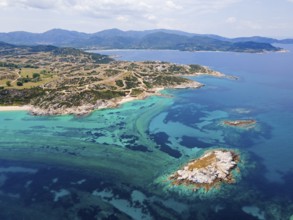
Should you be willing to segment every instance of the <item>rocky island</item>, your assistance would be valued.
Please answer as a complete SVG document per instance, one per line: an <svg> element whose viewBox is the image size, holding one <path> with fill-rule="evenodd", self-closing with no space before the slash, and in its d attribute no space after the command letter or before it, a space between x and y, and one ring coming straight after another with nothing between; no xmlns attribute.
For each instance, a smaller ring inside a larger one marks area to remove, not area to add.
<svg viewBox="0 0 293 220"><path fill-rule="evenodd" d="M223 121L223 124L229 126L234 127L247 128L251 128L255 126L256 122L256 120L248 119L244 120L227 120Z"/></svg>
<svg viewBox="0 0 293 220"><path fill-rule="evenodd" d="M235 182L232 172L238 167L237 165L240 160L239 155L233 151L227 150L216 149L207 152L197 159L190 162L170 176L168 180L171 180L172 185L181 185L192 186L192 189L196 190L202 188L203 188L207 191L214 187L218 186L221 183L231 183Z"/></svg>
<svg viewBox="0 0 293 220"><path fill-rule="evenodd" d="M72 48L60 48L52 46L17 46L0 42L0 105L5 106L29 106L30 112L36 115L54 115L71 114L80 115L87 114L96 109L114 107L124 102L136 99L142 99L151 95L159 95L159 91L165 88L200 88L202 84L189 79L185 76L194 76L207 74L219 77L224 77L222 73L212 70L207 67L198 65L180 65L164 62L132 62L116 61L107 56L98 54L85 52L81 50Z"/></svg>

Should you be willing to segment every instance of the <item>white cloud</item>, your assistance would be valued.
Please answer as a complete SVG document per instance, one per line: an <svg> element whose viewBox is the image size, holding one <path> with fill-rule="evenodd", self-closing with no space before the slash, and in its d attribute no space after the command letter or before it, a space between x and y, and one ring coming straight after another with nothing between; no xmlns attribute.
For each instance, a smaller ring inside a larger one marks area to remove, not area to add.
<svg viewBox="0 0 293 220"><path fill-rule="evenodd" d="M131 20L137 22L149 22L154 25L154 21L165 20L181 20L189 16L192 17L198 14L204 14L218 11L241 0L168 0L164 1L150 0L53 0L0 0L0 5L7 8L32 9L42 11L53 11L66 16L67 14L86 17L94 19L108 19L114 21L124 21ZM173 14L175 10L177 14ZM171 25L166 23L165 25Z"/></svg>
<svg viewBox="0 0 293 220"><path fill-rule="evenodd" d="M148 20L156 20L157 17L154 15L150 14L146 14L144 17Z"/></svg>
<svg viewBox="0 0 293 220"><path fill-rule="evenodd" d="M182 9L182 6L180 5L175 4L173 1L166 1L166 6L171 9L174 9L178 10Z"/></svg>
<svg viewBox="0 0 293 220"><path fill-rule="evenodd" d="M0 6L3 7L7 7L8 3L6 2L8 1L0 0Z"/></svg>
<svg viewBox="0 0 293 220"><path fill-rule="evenodd" d="M244 35L268 33L279 34L277 30L281 30L283 35L288 32L293 33L293 29L292 25L288 25L293 18L291 11L293 0L282 0L278 6L268 3L264 0L258 0L256 5L254 0L160 0L162 1L154 0L0 0L0 23L2 31L21 30L28 30L37 32L46 30L57 27L88 32L92 32L104 29L116 27L126 30L129 29L145 29L162 28L179 29L191 32L200 33L208 33L236 35ZM286 24L286 28L282 28L281 24ZM270 16L273 11L276 16ZM274 30L273 30L270 25L274 25Z"/></svg>
<svg viewBox="0 0 293 220"><path fill-rule="evenodd" d="M251 29L258 30L262 29L263 27L261 24L257 23L254 21L243 21L242 24L243 26Z"/></svg>
<svg viewBox="0 0 293 220"><path fill-rule="evenodd" d="M194 0L196 1L189 0L185 0L186 4L186 8L188 8L191 10L195 10L196 12L205 13L216 12L220 10L224 9L235 4L239 2L241 2L241 0L220 0L222 1L216 0L210 0L206 1L202 0Z"/></svg>
<svg viewBox="0 0 293 220"><path fill-rule="evenodd" d="M92 11L98 10L121 11L121 13L129 11L145 11L154 10L159 13L161 10L166 8L173 9L181 9L186 8L193 9L195 13L203 9L217 10L225 7L240 1L241 0L221 0L223 1L215 0L169 0L165 1L149 0L98 0L54 0L56 1L48 0L0 0L0 5L3 6L19 7L41 9L64 9L82 11Z"/></svg>
<svg viewBox="0 0 293 220"><path fill-rule="evenodd" d="M56 8L60 2L61 4L62 2L58 0L57 1L43 0L37 1L39 0L0 0L0 4L7 7L14 7L27 8L44 9L49 9Z"/></svg>
<svg viewBox="0 0 293 220"><path fill-rule="evenodd" d="M226 19L226 23L233 24L237 22L237 18L233 17L229 17Z"/></svg>
<svg viewBox="0 0 293 220"><path fill-rule="evenodd" d="M116 19L119 21L123 22L127 22L129 19L125 16L118 16Z"/></svg>

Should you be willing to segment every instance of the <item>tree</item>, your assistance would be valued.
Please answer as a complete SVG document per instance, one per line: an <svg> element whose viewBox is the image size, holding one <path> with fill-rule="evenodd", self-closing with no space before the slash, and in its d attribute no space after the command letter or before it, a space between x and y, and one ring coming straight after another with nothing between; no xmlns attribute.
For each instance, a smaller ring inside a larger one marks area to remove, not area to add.
<svg viewBox="0 0 293 220"><path fill-rule="evenodd" d="M23 82L19 81L17 81L17 86L23 86Z"/></svg>
<svg viewBox="0 0 293 220"><path fill-rule="evenodd" d="M33 73L33 78L35 79L40 77L40 74L38 73Z"/></svg>
<svg viewBox="0 0 293 220"><path fill-rule="evenodd" d="M11 81L6 81L6 84L9 88L11 85Z"/></svg>

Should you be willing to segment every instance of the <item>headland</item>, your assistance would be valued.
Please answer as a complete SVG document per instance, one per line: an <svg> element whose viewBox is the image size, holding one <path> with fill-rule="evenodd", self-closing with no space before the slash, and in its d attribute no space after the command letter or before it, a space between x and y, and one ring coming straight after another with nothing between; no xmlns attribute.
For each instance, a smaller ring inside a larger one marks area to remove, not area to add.
<svg viewBox="0 0 293 220"><path fill-rule="evenodd" d="M156 62L152 61L138 62L132 62L116 61L108 56L85 52L81 50L70 48L61 48L50 46L16 46L8 44L8 45L0 47L0 105L5 106L30 106L25 108L35 115L62 115L66 114L83 115L88 114L94 110L99 109L116 107L125 102L139 99L143 99L149 96L160 95L160 90L168 88L178 89L185 88L199 88L204 85L187 78L187 76L198 76L204 74L219 77L224 77L225 75L219 72L212 70L207 67L195 64L189 65L181 65L165 62ZM23 107L5 107L4 109L24 110Z"/></svg>

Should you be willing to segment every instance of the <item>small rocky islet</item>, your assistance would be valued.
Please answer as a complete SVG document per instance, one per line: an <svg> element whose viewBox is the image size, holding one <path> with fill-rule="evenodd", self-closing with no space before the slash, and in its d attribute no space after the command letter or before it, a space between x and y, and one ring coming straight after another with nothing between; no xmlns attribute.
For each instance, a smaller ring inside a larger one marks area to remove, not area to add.
<svg viewBox="0 0 293 220"><path fill-rule="evenodd" d="M244 119L240 120L227 120L223 121L223 125L230 126L230 127L247 128L253 128L256 124L257 123L256 120L250 119Z"/></svg>
<svg viewBox="0 0 293 220"><path fill-rule="evenodd" d="M190 187L191 186L193 190L197 190L203 188L207 191L215 187L218 187L220 183L225 183L230 184L235 182L235 179L233 173L234 170L239 170L238 165L240 158L239 154L232 150L214 149L204 153L204 154L197 159L191 161L181 168L174 173L169 176L170 181L173 186L181 186L181 185Z"/></svg>

